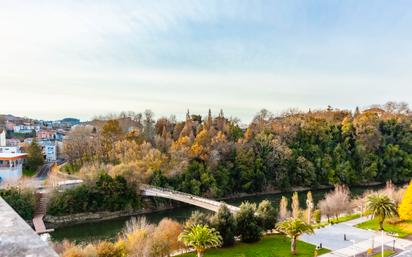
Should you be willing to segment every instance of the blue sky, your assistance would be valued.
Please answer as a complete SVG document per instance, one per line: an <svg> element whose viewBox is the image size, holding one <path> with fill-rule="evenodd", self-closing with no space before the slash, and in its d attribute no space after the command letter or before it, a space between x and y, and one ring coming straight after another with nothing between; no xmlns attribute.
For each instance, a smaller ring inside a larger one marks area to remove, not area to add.
<svg viewBox="0 0 412 257"><path fill-rule="evenodd" d="M86 120L96 115L127 110L140 111L151 108L158 117L175 113L180 119L188 108L195 113L206 114L209 107L216 113L222 108L228 116L235 116L247 123L262 107L278 113L292 107L304 110L322 108L328 106L352 109L390 100L412 103L412 1L307 1L183 1L10 1L0 0L0 88L2 93L0 112L49 119L73 116Z"/></svg>

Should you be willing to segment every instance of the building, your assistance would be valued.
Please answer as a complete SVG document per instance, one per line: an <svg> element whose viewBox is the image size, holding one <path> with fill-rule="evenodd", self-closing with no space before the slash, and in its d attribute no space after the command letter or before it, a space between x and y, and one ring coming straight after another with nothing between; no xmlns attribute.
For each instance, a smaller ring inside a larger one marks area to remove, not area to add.
<svg viewBox="0 0 412 257"><path fill-rule="evenodd" d="M38 130L36 137L37 135L37 139L42 140L46 139L49 140L54 139L54 133L56 132L49 130L40 130L39 132Z"/></svg>
<svg viewBox="0 0 412 257"><path fill-rule="evenodd" d="M42 141L38 141L38 144L42 147L42 151L45 159L47 162L53 162L57 160L57 146L55 142L55 141L44 140Z"/></svg>
<svg viewBox="0 0 412 257"><path fill-rule="evenodd" d="M32 133L33 131L38 132L40 130L40 126L38 125L30 125L24 124L26 125L15 125L14 128L14 132L17 133Z"/></svg>
<svg viewBox="0 0 412 257"><path fill-rule="evenodd" d="M22 168L24 159L27 157L27 154L25 153L16 152L17 147L0 147L0 182L12 183L17 181L21 178L22 174Z"/></svg>
<svg viewBox="0 0 412 257"><path fill-rule="evenodd" d="M6 138L6 130L1 128L0 128L0 147L5 146L6 146L7 143Z"/></svg>
<svg viewBox="0 0 412 257"><path fill-rule="evenodd" d="M12 139L6 139L6 146L19 146L21 142L20 140L15 138L10 138Z"/></svg>
<svg viewBox="0 0 412 257"><path fill-rule="evenodd" d="M13 153L11 154L17 153L21 153L21 149L20 146L0 146L0 153Z"/></svg>

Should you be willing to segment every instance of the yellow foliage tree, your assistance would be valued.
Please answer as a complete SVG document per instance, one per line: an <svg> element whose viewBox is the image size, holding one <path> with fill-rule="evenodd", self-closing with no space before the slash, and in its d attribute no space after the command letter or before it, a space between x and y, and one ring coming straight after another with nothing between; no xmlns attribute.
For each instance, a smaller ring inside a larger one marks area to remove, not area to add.
<svg viewBox="0 0 412 257"><path fill-rule="evenodd" d="M398 212L401 219L406 220L412 220L412 179L411 181L405 192L398 209Z"/></svg>

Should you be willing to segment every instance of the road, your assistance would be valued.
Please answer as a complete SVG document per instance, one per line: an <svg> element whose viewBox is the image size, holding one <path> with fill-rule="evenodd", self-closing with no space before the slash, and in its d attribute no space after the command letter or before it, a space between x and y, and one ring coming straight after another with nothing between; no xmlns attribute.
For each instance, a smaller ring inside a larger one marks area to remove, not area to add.
<svg viewBox="0 0 412 257"><path fill-rule="evenodd" d="M54 164L55 163L47 163L43 165L40 169L36 175L36 178L42 180L46 179L47 178L49 173L51 169Z"/></svg>

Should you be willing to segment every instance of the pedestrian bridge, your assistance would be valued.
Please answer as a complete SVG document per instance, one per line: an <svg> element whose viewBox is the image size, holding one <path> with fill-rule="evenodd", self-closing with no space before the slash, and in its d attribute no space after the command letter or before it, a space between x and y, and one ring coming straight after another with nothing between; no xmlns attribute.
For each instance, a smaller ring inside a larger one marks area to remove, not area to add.
<svg viewBox="0 0 412 257"><path fill-rule="evenodd" d="M217 212L222 205L226 205L231 212L234 213L238 212L240 208L235 206L226 204L226 203L213 200L193 195L173 190L154 186L150 185L140 185L141 195L146 196L158 197L175 200L206 209Z"/></svg>

